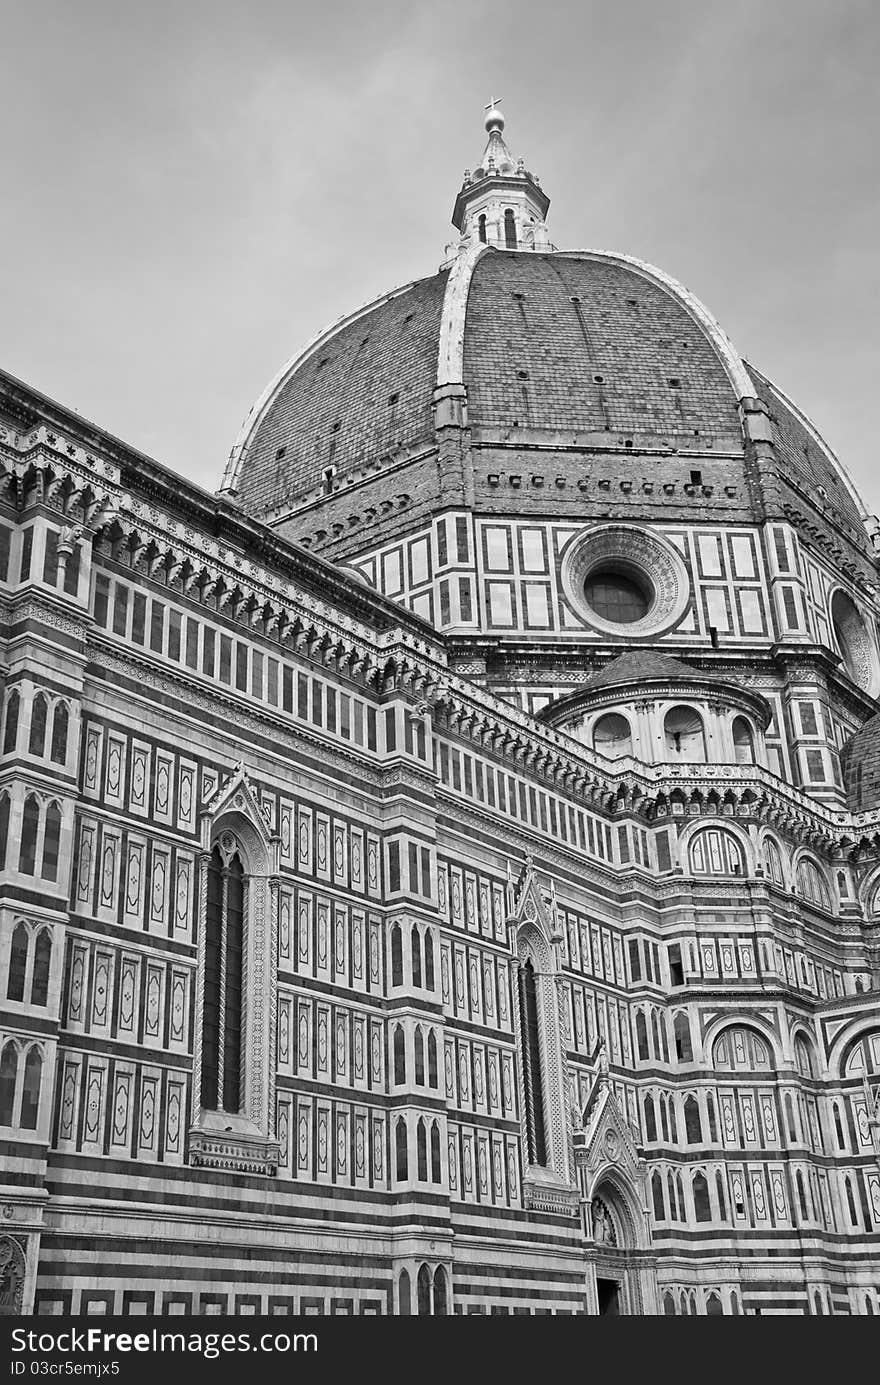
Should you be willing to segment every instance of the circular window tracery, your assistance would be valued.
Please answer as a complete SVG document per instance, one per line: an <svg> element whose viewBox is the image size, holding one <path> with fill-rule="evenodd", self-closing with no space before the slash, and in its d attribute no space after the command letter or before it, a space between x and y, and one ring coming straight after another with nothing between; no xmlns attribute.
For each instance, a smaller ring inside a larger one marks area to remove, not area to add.
<svg viewBox="0 0 880 1385"><path fill-rule="evenodd" d="M683 617L690 601L690 584L686 566L675 548L663 538L632 525L612 523L598 526L575 539L567 548L562 563L562 584L568 601L586 623L599 632L638 637L655 636L673 628Z"/></svg>

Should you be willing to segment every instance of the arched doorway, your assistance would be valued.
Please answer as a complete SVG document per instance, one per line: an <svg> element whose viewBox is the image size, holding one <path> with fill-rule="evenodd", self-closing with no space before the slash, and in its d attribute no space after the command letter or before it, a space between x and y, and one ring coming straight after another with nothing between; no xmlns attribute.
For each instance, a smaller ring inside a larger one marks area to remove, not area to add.
<svg viewBox="0 0 880 1385"><path fill-rule="evenodd" d="M595 1277L594 1311L600 1316L641 1315L654 1312L650 1292L646 1293L645 1273L649 1268L647 1261L651 1257L638 1230L630 1200L614 1181L606 1180L598 1185L589 1204L589 1218L592 1235L592 1248L588 1254Z"/></svg>

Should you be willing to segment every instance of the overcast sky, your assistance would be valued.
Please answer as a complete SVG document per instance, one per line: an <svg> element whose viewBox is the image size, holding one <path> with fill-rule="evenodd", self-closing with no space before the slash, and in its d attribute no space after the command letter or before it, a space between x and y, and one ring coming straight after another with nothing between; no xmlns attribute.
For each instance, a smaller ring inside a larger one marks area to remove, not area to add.
<svg viewBox="0 0 880 1385"><path fill-rule="evenodd" d="M483 105L502 96L510 147L539 175L552 200L549 229L557 245L621 250L659 265L703 299L738 346L809 414L853 473L871 510L880 511L880 256L878 250L880 3L866 0L514 0L505 3L279 0L175 0L5 0L0 45L4 205L0 223L0 366L211 490L215 489L244 413L282 363L318 329L387 288L436 271L452 233L448 220L464 167L474 167L483 146Z"/></svg>

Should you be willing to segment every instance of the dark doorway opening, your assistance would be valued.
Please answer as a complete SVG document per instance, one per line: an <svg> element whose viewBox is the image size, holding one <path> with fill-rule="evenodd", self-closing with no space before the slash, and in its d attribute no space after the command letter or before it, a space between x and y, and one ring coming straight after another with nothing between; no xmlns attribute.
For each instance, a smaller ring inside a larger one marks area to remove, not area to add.
<svg viewBox="0 0 880 1385"><path fill-rule="evenodd" d="M598 1306L599 1315L620 1315L620 1284L615 1280L597 1278Z"/></svg>

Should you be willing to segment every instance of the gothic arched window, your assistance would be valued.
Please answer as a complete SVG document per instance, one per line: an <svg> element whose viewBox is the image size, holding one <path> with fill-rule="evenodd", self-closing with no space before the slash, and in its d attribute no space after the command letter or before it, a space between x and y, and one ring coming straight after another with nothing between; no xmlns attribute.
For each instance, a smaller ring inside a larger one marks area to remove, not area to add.
<svg viewBox="0 0 880 1385"><path fill-rule="evenodd" d="M5 870L8 835L10 804L9 795L5 792L0 795L0 870Z"/></svg>
<svg viewBox="0 0 880 1385"><path fill-rule="evenodd" d="M47 724L47 700L44 694L38 693L34 699L32 706L28 750L31 755L40 757L44 756Z"/></svg>
<svg viewBox="0 0 880 1385"><path fill-rule="evenodd" d="M201 1103L206 1110L221 1110L232 1115L240 1112L241 1090L242 963L243 957L245 902L245 881L242 861L237 851L224 857L219 845L212 850L207 873L207 894L202 1042Z"/></svg>
<svg viewBox="0 0 880 1385"><path fill-rule="evenodd" d="M405 1035L403 1028L399 1025L395 1028L393 1042L394 1078L395 1083L399 1085L406 1083Z"/></svg>
<svg viewBox="0 0 880 1385"><path fill-rule="evenodd" d="M396 1176L399 1181L405 1181L408 1177L408 1162L407 1131L406 1122L402 1116L397 1121L395 1136L396 1162Z"/></svg>
<svg viewBox="0 0 880 1385"><path fill-rule="evenodd" d="M399 924L394 924L391 931L391 968L392 972L391 981L392 986L401 986L403 982L403 965L402 932Z"/></svg>
<svg viewBox="0 0 880 1385"><path fill-rule="evenodd" d="M423 1264L419 1269L417 1281L417 1303L419 1315L431 1315L431 1275L427 1265Z"/></svg>
<svg viewBox="0 0 880 1385"><path fill-rule="evenodd" d="M448 1308L447 1279L444 1267L440 1266L435 1270L434 1281L434 1315L448 1315Z"/></svg>
<svg viewBox="0 0 880 1385"><path fill-rule="evenodd" d="M38 799L33 795L29 795L25 801L22 822L21 840L19 858L19 869L21 873L33 875L35 870L37 839L40 812Z"/></svg>
<svg viewBox="0 0 880 1385"><path fill-rule="evenodd" d="M547 1163L543 1088L538 1017L537 993L534 966L528 958L520 967L518 976L523 1076L525 1096L525 1112L526 1140L529 1163L545 1167Z"/></svg>
<svg viewBox="0 0 880 1385"><path fill-rule="evenodd" d="M657 1138L657 1130L654 1099L652 1094L647 1094L644 1099L644 1116L645 1138L646 1142L655 1142Z"/></svg>
<svg viewBox="0 0 880 1385"><path fill-rule="evenodd" d="M69 719L68 706L60 700L55 707L53 718L51 745L51 758L53 762L61 764L66 763Z"/></svg>
<svg viewBox="0 0 880 1385"><path fill-rule="evenodd" d="M399 1276L398 1285L398 1302L400 1315L411 1315L410 1283L410 1278L406 1269L402 1269Z"/></svg>
<svg viewBox="0 0 880 1385"><path fill-rule="evenodd" d="M439 1127L436 1121L432 1123L431 1132L431 1177L433 1182L438 1183L442 1182L442 1174Z"/></svg>
<svg viewBox="0 0 880 1385"><path fill-rule="evenodd" d="M35 946L31 985L30 1004L44 1007L47 1003L52 944L49 930L44 928L38 934Z"/></svg>
<svg viewBox="0 0 880 1385"><path fill-rule="evenodd" d="M421 1027L417 1026L415 1031L414 1040L415 1082L419 1085L425 1085L425 1064L424 1041L423 1033Z"/></svg>
<svg viewBox="0 0 880 1385"><path fill-rule="evenodd" d="M35 1045L30 1048L26 1057L22 1090L19 1125L21 1129L35 1130L37 1126L42 1075L42 1055L39 1048Z"/></svg>
<svg viewBox="0 0 880 1385"><path fill-rule="evenodd" d="M29 934L26 925L20 922L16 926L13 932L10 953L7 990L7 998L21 1003L24 999L25 981L29 942Z"/></svg>
<svg viewBox="0 0 880 1385"><path fill-rule="evenodd" d="M14 1042L9 1041L3 1048L0 1058L0 1126L10 1126L14 1124L14 1106L18 1067L18 1048Z"/></svg>
<svg viewBox="0 0 880 1385"><path fill-rule="evenodd" d="M438 1083L437 1043L433 1031L429 1031L427 1043L427 1052L428 1084L432 1087L437 1087Z"/></svg>
<svg viewBox="0 0 880 1385"><path fill-rule="evenodd" d="M424 1119L419 1117L416 1130L417 1158L417 1179L424 1182L428 1181L427 1133Z"/></svg>
<svg viewBox="0 0 880 1385"><path fill-rule="evenodd" d="M45 820L41 874L45 880L53 881L57 880L57 871L60 841L61 821L61 811L55 802L49 804L46 814Z"/></svg>
<svg viewBox="0 0 880 1385"><path fill-rule="evenodd" d="M6 704L6 710L3 746L3 753L8 754L15 751L17 743L17 738L20 698L17 690L13 690L9 695Z"/></svg>
<svg viewBox="0 0 880 1385"><path fill-rule="evenodd" d="M648 1041L647 1022L644 1012L638 1011L636 1018L636 1033L638 1056L640 1061L647 1061L650 1055Z"/></svg>
<svg viewBox="0 0 880 1385"><path fill-rule="evenodd" d="M663 1191L663 1182L659 1172L655 1171L652 1177L651 1182L653 1213L655 1221L661 1222L665 1220L665 1209Z"/></svg>
<svg viewBox="0 0 880 1385"><path fill-rule="evenodd" d="M693 1056L690 1023L687 1013L679 1012L674 1018L674 1031L676 1054L679 1061L686 1062L693 1062Z"/></svg>
<svg viewBox="0 0 880 1385"><path fill-rule="evenodd" d="M688 1144L699 1144L702 1140L702 1128L698 1103L695 1097L691 1095L685 1099L684 1108L686 1139Z"/></svg>
<svg viewBox="0 0 880 1385"><path fill-rule="evenodd" d="M727 1208L724 1187L723 1175L720 1170L716 1172L716 1189L718 1201L720 1217L722 1221L726 1221L727 1217Z"/></svg>
<svg viewBox="0 0 880 1385"><path fill-rule="evenodd" d="M703 1172L699 1172L693 1177L692 1190L696 1222L707 1222L712 1220L708 1182Z"/></svg>
<svg viewBox="0 0 880 1385"><path fill-rule="evenodd" d="M424 980L425 988L429 990L434 990L434 954L433 941L430 932L426 931L424 939Z"/></svg>
<svg viewBox="0 0 880 1385"><path fill-rule="evenodd" d="M718 1142L718 1133L714 1100L711 1092L706 1092L706 1101L709 1129L710 1140L713 1144Z"/></svg>
<svg viewBox="0 0 880 1385"><path fill-rule="evenodd" d="M418 927L414 925L412 929L411 939L412 947L412 979L414 987L421 987L422 983L422 967L421 938Z"/></svg>

